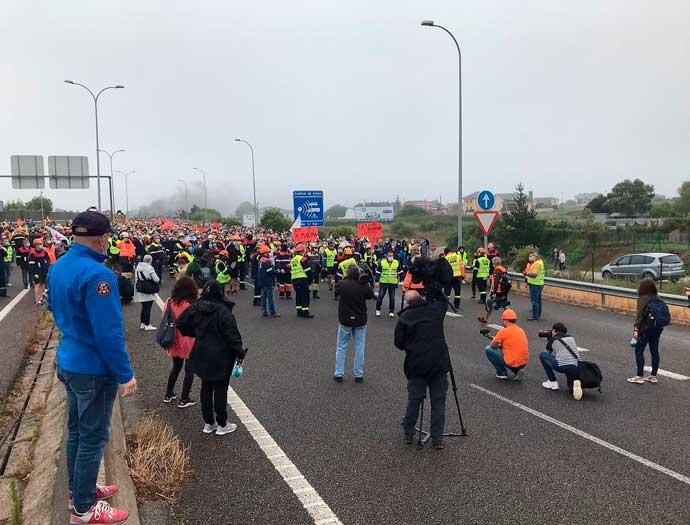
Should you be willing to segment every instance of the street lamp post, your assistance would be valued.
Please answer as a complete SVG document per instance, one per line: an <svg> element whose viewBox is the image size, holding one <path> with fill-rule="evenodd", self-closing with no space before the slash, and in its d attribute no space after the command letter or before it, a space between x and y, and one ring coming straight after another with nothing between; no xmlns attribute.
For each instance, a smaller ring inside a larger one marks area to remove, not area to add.
<svg viewBox="0 0 690 525"><path fill-rule="evenodd" d="M176 179L183 184L184 184L185 192L185 209L187 220L189 220L188 201L188 196L187 185L186 181L180 178L181 179Z"/></svg>
<svg viewBox="0 0 690 525"><path fill-rule="evenodd" d="M256 194L255 166L254 157L254 150L251 144L247 141L239 138L235 138L235 141L244 143L244 144L248 145L251 151L252 170L253 186L253 199L254 209L255 223L255 227L258 227L259 223L258 210Z"/></svg>
<svg viewBox="0 0 690 525"><path fill-rule="evenodd" d="M462 223L463 209L462 186L462 59L461 50L458 42L450 30L440 25L436 24L431 20L425 20L421 22L422 26L439 28L446 32L452 39L457 49L458 55L458 94L459 98L458 115L459 134L458 137L458 225L458 246L462 245L463 232Z"/></svg>
<svg viewBox="0 0 690 525"><path fill-rule="evenodd" d="M209 223L208 222L208 213L207 194L207 190L206 175L204 171L199 168L194 168L192 169L196 170L201 173L203 179L204 187L204 198L205 218L205 222Z"/></svg>
<svg viewBox="0 0 690 525"><path fill-rule="evenodd" d="M110 154L108 151L102 149L98 151L104 153L109 156L110 164L110 175L111 179L110 184L110 200L111 214L114 218L115 209L114 208L114 182L113 161L113 157L118 153L126 151L122 149L117 150Z"/></svg>
<svg viewBox="0 0 690 525"><path fill-rule="evenodd" d="M117 172L125 176L125 193L126 197L125 210L125 216L128 217L129 206L128 205L128 177L131 173L132 174L137 172L134 170L128 172L120 171L120 170Z"/></svg>
<svg viewBox="0 0 690 525"><path fill-rule="evenodd" d="M80 83L70 80L66 80L63 82L73 85L79 86L87 90L92 97L94 102L95 116L96 146L97 177L98 211L101 211L101 189L100 178L99 139L98 116L98 99L102 93L110 89L124 89L123 85L108 86L102 89L96 94L86 86ZM111 217L113 214L113 210L111 210ZM112 180L112 173L111 178Z"/></svg>

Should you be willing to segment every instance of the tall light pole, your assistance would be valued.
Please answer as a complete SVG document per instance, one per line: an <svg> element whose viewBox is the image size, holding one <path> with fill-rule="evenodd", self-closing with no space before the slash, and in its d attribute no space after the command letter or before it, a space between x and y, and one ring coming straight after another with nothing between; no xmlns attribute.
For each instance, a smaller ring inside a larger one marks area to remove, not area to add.
<svg viewBox="0 0 690 525"><path fill-rule="evenodd" d="M109 187L110 187L110 200L111 214L114 218L115 211L114 206L114 184L113 161L113 157L118 153L126 151L123 149L116 150L112 154L105 150L101 149L98 151L104 153L109 156L110 164L110 177L111 179Z"/></svg>
<svg viewBox="0 0 690 525"><path fill-rule="evenodd" d="M66 80L63 82L73 85L79 86L85 89L92 97L94 102L95 116L96 146L97 177L98 211L101 211L101 189L100 178L99 139L98 116L98 99L102 93L110 89L124 89L123 85L108 86L102 89L96 94L86 86L80 83L70 80ZM111 215L113 214L113 210L111 210Z"/></svg>
<svg viewBox="0 0 690 525"><path fill-rule="evenodd" d="M183 185L184 183L185 193L185 209L187 220L189 220L188 201L188 196L187 185L186 181L178 177L177 181L182 183Z"/></svg>
<svg viewBox="0 0 690 525"><path fill-rule="evenodd" d="M195 170L201 173L203 179L204 189L204 198L205 218L205 222L208 222L208 213L207 194L207 190L206 175L204 171L199 168L193 168L193 170Z"/></svg>
<svg viewBox="0 0 690 525"><path fill-rule="evenodd" d="M127 172L122 171L118 170L117 173L124 175L125 179L125 192L126 196L125 211L125 216L128 217L129 206L128 205L128 176L137 172L134 170Z"/></svg>
<svg viewBox="0 0 690 525"><path fill-rule="evenodd" d="M440 25L436 24L431 20L425 20L421 22L422 26L439 28L446 32L452 39L457 49L458 55L458 94L459 98L458 115L459 134L458 135L458 224L458 246L462 245L463 232L462 225L463 208L462 185L462 59L461 50L458 41L448 29Z"/></svg>
<svg viewBox="0 0 690 525"><path fill-rule="evenodd" d="M255 229L259 224L258 210L256 194L255 168L254 155L254 150L251 144L247 141L239 138L235 138L235 142L240 142L248 145L251 151L252 170L253 186L253 193L255 224Z"/></svg>

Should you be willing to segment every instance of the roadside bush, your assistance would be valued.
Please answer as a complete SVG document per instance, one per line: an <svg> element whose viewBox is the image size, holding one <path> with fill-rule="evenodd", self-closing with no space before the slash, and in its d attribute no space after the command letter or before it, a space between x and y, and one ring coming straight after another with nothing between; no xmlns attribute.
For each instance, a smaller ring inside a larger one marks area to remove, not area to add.
<svg viewBox="0 0 690 525"><path fill-rule="evenodd" d="M400 221L402 222L394 222L391 226L391 231L394 236L399 237L405 237L409 238L414 234L415 230L412 225L408 223Z"/></svg>
<svg viewBox="0 0 690 525"><path fill-rule="evenodd" d="M529 258L530 253L536 250L535 246L530 245L517 249L510 250L509 257L513 260L511 265L514 271L522 272L526 266Z"/></svg>

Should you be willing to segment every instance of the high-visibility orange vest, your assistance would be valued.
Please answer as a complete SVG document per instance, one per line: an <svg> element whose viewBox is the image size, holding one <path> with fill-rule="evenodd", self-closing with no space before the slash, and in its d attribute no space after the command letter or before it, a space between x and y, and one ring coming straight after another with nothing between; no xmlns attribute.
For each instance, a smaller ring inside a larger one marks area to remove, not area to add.
<svg viewBox="0 0 690 525"><path fill-rule="evenodd" d="M43 247L47 254L51 264L52 264L56 262L56 252L54 244L49 246L47 245Z"/></svg>
<svg viewBox="0 0 690 525"><path fill-rule="evenodd" d="M420 290L424 289L423 283L412 283L412 274L408 271L403 281L403 290L407 291L408 290Z"/></svg>
<svg viewBox="0 0 690 525"><path fill-rule="evenodd" d="M134 243L130 242L121 241L117 242L117 246L120 251L120 256L123 257L133 258L135 255L135 248Z"/></svg>

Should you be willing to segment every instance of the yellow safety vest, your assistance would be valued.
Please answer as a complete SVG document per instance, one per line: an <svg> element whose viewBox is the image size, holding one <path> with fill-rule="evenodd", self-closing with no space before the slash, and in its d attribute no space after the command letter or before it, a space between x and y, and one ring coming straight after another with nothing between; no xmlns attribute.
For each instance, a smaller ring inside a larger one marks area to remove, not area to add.
<svg viewBox="0 0 690 525"><path fill-rule="evenodd" d="M450 252L446 255L446 259L450 265L452 269L454 277L461 277L460 258L457 252Z"/></svg>
<svg viewBox="0 0 690 525"><path fill-rule="evenodd" d="M228 269L226 264L222 260L218 259L215 263L216 279L218 283L223 284L227 284L231 279L228 273L227 274ZM221 270L220 268L221 263L225 269Z"/></svg>
<svg viewBox="0 0 690 525"><path fill-rule="evenodd" d="M489 259L485 256L481 256L477 259L479 262L479 266L477 274L477 279L485 279L489 277L490 271L490 263Z"/></svg>
<svg viewBox="0 0 690 525"><path fill-rule="evenodd" d="M4 263L8 263L12 262L13 256L13 249L11 245L9 245L5 247L6 251L6 255L4 259Z"/></svg>
<svg viewBox="0 0 690 525"><path fill-rule="evenodd" d="M398 284L398 275L399 261L394 259L391 263L386 259L381 262L381 271L380 284Z"/></svg>
<svg viewBox="0 0 690 525"><path fill-rule="evenodd" d="M530 273L537 273L537 277L533 278L528 276L527 280L528 284L531 285L544 286L545 282L545 268L544 263L542 259L538 259L532 263L530 267Z"/></svg>
<svg viewBox="0 0 690 525"><path fill-rule="evenodd" d="M307 275L301 263L303 256L301 255L297 255L292 258L290 262L291 270L291 277L293 281L296 279L307 278Z"/></svg>
<svg viewBox="0 0 690 525"><path fill-rule="evenodd" d="M327 268L331 268L334 266L335 262L335 258L337 253L335 250L331 250L327 247L324 251L324 252L326 256L326 266Z"/></svg>
<svg viewBox="0 0 690 525"><path fill-rule="evenodd" d="M343 261L339 264L338 269L339 272L344 278L347 274L347 270L349 266L357 264L355 259L353 258L348 258Z"/></svg>

